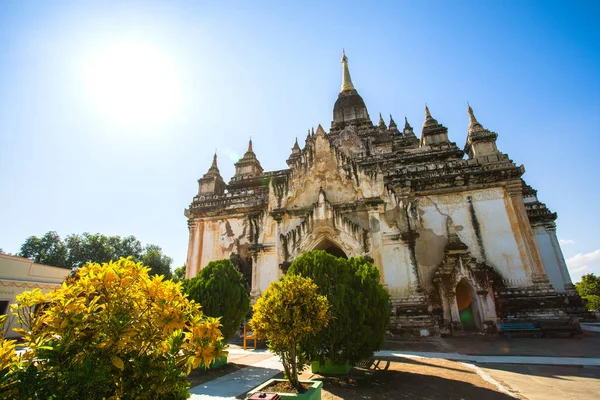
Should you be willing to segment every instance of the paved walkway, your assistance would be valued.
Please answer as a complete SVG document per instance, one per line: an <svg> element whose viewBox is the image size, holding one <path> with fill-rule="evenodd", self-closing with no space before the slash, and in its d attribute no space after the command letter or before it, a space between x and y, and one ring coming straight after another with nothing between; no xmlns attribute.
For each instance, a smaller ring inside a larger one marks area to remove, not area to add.
<svg viewBox="0 0 600 400"><path fill-rule="evenodd" d="M600 391L600 368L592 367L558 366L501 364L487 364L480 368L504 387L509 389L512 394L530 400L545 400L550 399L573 400L596 400Z"/></svg>
<svg viewBox="0 0 600 400"><path fill-rule="evenodd" d="M402 352L385 350L387 351L382 351L376 352L375 357L397 357L412 358L416 357L445 359L454 361L471 362L482 364L494 363L505 364L549 365L587 366L600 366L600 358L564 357L523 356L489 356L471 355L456 353L430 352Z"/></svg>
<svg viewBox="0 0 600 400"><path fill-rule="evenodd" d="M284 370L277 356L272 356L240 370L197 386L190 389L191 400L231 400L273 377ZM492 365L488 368L496 368L492 366L508 364L512 365L541 366L573 366L596 367L600 366L600 358L562 357L509 356L492 356L470 355L455 353L433 352L405 352L385 350L376 353L374 357L389 358L432 358L443 359L468 363L487 364ZM231 355L269 354L267 350L244 350L235 348L230 350Z"/></svg>
<svg viewBox="0 0 600 400"><path fill-rule="evenodd" d="M283 371L283 367L277 356L273 356L269 358L237 371L197 386L190 389L191 396L190 399L195 400L225 400L232 399L250 390ZM229 352L237 354L256 352L265 353L265 350L247 351L233 349Z"/></svg>

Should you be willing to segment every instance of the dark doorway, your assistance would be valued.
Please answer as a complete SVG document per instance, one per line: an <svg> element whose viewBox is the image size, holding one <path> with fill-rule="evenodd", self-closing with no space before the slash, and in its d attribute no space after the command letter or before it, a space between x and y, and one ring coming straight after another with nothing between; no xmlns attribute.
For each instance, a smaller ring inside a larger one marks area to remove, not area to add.
<svg viewBox="0 0 600 400"><path fill-rule="evenodd" d="M323 250L328 253L336 257L341 258L347 259L348 257L347 256L342 249L341 249L336 245L328 240L325 240L313 249L318 250Z"/></svg>
<svg viewBox="0 0 600 400"><path fill-rule="evenodd" d="M470 292L471 291L469 285L463 280L457 285L456 290L456 299L458 307L460 317L460 321L462 325L465 330L477 330L476 316L476 306L473 305L472 298Z"/></svg>

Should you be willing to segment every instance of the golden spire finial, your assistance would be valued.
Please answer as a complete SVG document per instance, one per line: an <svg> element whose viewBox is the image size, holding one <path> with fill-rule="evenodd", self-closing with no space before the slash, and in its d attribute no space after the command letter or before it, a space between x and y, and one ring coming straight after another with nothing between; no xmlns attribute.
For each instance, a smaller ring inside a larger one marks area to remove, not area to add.
<svg viewBox="0 0 600 400"><path fill-rule="evenodd" d="M342 81L341 92L352 90L354 90L354 87L352 83L348 67L348 59L345 54L345 52L343 49L343 53L341 61L342 63L342 73L343 71Z"/></svg>

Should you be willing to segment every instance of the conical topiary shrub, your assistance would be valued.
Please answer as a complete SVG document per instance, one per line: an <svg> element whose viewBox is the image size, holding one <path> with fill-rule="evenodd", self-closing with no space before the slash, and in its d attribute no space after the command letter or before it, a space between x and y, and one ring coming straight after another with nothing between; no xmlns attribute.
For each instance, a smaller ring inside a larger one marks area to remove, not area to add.
<svg viewBox="0 0 600 400"><path fill-rule="evenodd" d="M233 336L248 312L250 303L249 295L243 283L243 277L229 260L224 259L210 262L201 270L197 276L184 282L184 290L190 299L201 304L204 314L213 317L221 317L222 331L225 342Z"/></svg>

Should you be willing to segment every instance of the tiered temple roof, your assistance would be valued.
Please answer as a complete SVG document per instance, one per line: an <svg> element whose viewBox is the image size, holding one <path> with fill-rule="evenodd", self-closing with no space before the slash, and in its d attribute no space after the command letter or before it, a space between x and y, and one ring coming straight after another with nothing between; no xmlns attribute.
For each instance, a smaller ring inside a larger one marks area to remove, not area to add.
<svg viewBox="0 0 600 400"><path fill-rule="evenodd" d="M416 136L406 117L404 129L400 131L391 116L387 127L380 113L378 125L374 125L370 119L366 105L352 83L348 65L348 59L344 53L342 57L342 86L333 110L333 120L326 136L338 154L343 154L346 165L350 163L368 172L382 171L385 185L397 192L419 192L442 189L480 187L509 182L512 190L522 190L525 198L532 189L523 183L524 166L518 166L496 147L497 133L484 128L477 120L470 105L467 109L469 120L464 150L448 139L448 129L432 116L429 107L425 106L425 118L420 137ZM201 189L187 211L187 215L208 212L238 212L242 209L264 208L267 204L270 184L278 191L285 191L285 183L296 168L305 168L314 157L312 143L316 134L309 130L303 149L299 146L297 138L287 161L288 169L269 172L264 172L252 148L251 139L246 154L235 164L236 170L228 185L224 184L216 165L216 154L212 166L204 177L199 180ZM527 207L530 218L540 218L555 219L557 215L549 211L536 197ZM215 182L213 191L206 191L210 187L200 182L209 178Z"/></svg>

